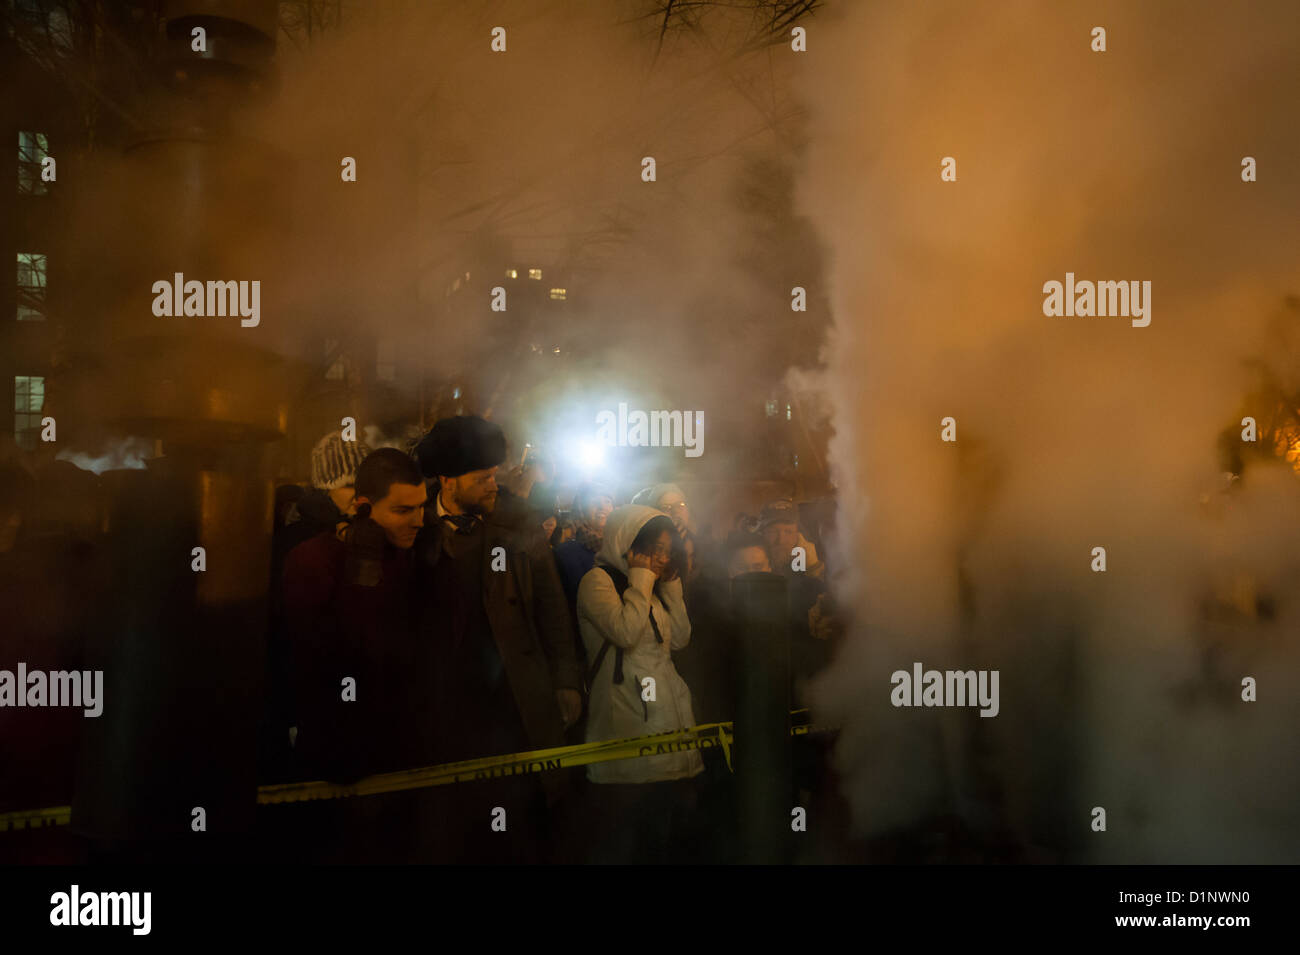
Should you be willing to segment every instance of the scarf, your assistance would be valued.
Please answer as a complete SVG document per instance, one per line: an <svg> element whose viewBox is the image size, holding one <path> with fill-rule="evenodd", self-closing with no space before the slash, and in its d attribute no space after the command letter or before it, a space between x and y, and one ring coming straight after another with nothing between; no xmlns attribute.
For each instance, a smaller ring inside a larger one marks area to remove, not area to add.
<svg viewBox="0 0 1300 955"><path fill-rule="evenodd" d="M581 521L575 525L575 539L585 548L594 554L599 552L602 542L602 535L591 528L587 522Z"/></svg>

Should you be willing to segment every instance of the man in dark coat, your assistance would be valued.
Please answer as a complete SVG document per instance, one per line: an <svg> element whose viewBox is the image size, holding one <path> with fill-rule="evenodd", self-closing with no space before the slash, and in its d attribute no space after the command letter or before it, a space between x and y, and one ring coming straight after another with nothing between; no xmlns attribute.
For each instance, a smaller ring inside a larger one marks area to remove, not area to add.
<svg viewBox="0 0 1300 955"><path fill-rule="evenodd" d="M431 483L425 528L417 544L422 641L431 654L437 713L436 753L439 763L562 745L564 729L581 715L581 671L574 655L570 617L549 547L532 526L527 501L499 490L496 475L506 453L504 434L496 425L472 415L441 419L416 448L422 471ZM456 793L442 809L443 849L454 861L536 860L542 850L524 836L544 838L536 829L547 825L538 784L551 804L563 793L567 781L554 771L540 777L455 785ZM491 808L507 807L507 832L531 831L509 841L489 830Z"/></svg>
<svg viewBox="0 0 1300 955"><path fill-rule="evenodd" d="M415 639L412 597L413 547L423 520L426 489L415 463L399 451L384 448L369 455L357 472L358 513L344 541L330 528L298 546L288 556L284 576L285 617L292 650L298 718L295 746L307 777L343 780L401 768L410 755L402 730L408 714L401 709L419 690L406 690L410 678L407 669Z"/></svg>
<svg viewBox="0 0 1300 955"><path fill-rule="evenodd" d="M440 692L455 730L442 739L444 758L467 758L511 751L502 745L538 748L560 745L564 725L576 719L580 706L581 674L572 653L569 616L550 553L529 527L526 503L497 489L496 473L506 451L501 429L481 418L462 416L439 421L417 449L422 470L439 487L426 509L427 525L417 544L425 599L425 633L439 646ZM471 716L480 718L480 726L465 725ZM488 745L492 752L470 749Z"/></svg>
<svg viewBox="0 0 1300 955"><path fill-rule="evenodd" d="M369 774L409 768L421 757L416 728L427 723L428 684L411 664L419 659L413 585L415 563L413 547L424 516L426 485L413 460L396 449L380 449L363 460L356 477L356 514L342 538L330 527L297 547L288 555L283 579L285 624L291 648L297 720L295 754L300 777L348 783ZM409 862L409 833L415 824L415 800L404 792L298 804L276 815L272 831L294 861Z"/></svg>

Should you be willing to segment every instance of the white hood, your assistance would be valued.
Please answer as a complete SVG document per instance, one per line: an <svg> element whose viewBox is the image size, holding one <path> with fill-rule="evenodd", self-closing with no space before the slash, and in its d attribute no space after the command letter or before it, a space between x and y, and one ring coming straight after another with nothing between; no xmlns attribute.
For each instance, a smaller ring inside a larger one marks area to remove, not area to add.
<svg viewBox="0 0 1300 955"><path fill-rule="evenodd" d="M617 507L607 518L601 548L597 556L597 563L617 569L627 576L629 568L626 556L638 534L650 520L659 517L667 517L660 511L651 507L630 504Z"/></svg>

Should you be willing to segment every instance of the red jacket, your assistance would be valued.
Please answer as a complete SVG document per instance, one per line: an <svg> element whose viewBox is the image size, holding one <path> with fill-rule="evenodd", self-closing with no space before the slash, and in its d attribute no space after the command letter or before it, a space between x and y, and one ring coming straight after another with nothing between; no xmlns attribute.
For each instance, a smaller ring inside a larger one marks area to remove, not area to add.
<svg viewBox="0 0 1300 955"><path fill-rule="evenodd" d="M410 664L414 635L410 612L412 553L386 545L380 581L376 586L362 586L346 580L348 546L327 531L293 548L286 560L283 582L285 624L289 639L298 728L295 750L306 776L349 781L365 774L406 768L403 741L408 735L411 706L425 688L414 685ZM344 700L344 680L355 680L350 700Z"/></svg>

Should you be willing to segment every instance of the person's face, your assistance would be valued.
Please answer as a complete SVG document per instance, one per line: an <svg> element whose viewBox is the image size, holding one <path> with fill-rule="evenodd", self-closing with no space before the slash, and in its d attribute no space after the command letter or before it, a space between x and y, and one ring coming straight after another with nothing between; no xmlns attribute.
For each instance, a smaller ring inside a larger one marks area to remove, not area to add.
<svg viewBox="0 0 1300 955"><path fill-rule="evenodd" d="M689 516L687 505L683 496L675 492L670 492L660 499L658 508L670 517L679 533L683 532L688 524Z"/></svg>
<svg viewBox="0 0 1300 955"><path fill-rule="evenodd" d="M768 525L763 531L764 537L768 543L771 557L774 562L788 562L791 558L792 550L798 543L798 526L796 522L779 522Z"/></svg>
<svg viewBox="0 0 1300 955"><path fill-rule="evenodd" d="M557 520L554 516L543 519L542 526L545 534L548 539L554 532L557 524Z"/></svg>
<svg viewBox="0 0 1300 955"><path fill-rule="evenodd" d="M449 498L465 513L483 515L491 513L494 509L498 494L496 479L498 468L495 466L487 469L472 471L454 478L445 478Z"/></svg>
<svg viewBox="0 0 1300 955"><path fill-rule="evenodd" d="M329 496L341 514L348 515L354 515L356 510L355 497L355 488L352 484L343 487L329 490Z"/></svg>
<svg viewBox="0 0 1300 955"><path fill-rule="evenodd" d="M661 579L666 571L671 558L672 548L672 540L670 532L664 530L657 538L649 555L651 559L650 569L655 573L657 578Z"/></svg>
<svg viewBox="0 0 1300 955"><path fill-rule="evenodd" d="M612 498L608 496L602 496L593 500L586 509L585 518L587 522L595 531L603 533L607 519L613 508Z"/></svg>
<svg viewBox="0 0 1300 955"><path fill-rule="evenodd" d="M756 546L741 548L733 554L729 567L729 575L732 579L742 574L760 572L766 573L772 571L767 552L763 548Z"/></svg>
<svg viewBox="0 0 1300 955"><path fill-rule="evenodd" d="M400 549L408 549L413 546L418 532L423 525L423 507L427 497L427 491L424 485L412 485L394 482L390 487L387 495L378 502L371 502L371 518L383 528L390 544ZM356 504L367 502L364 497L357 497Z"/></svg>

